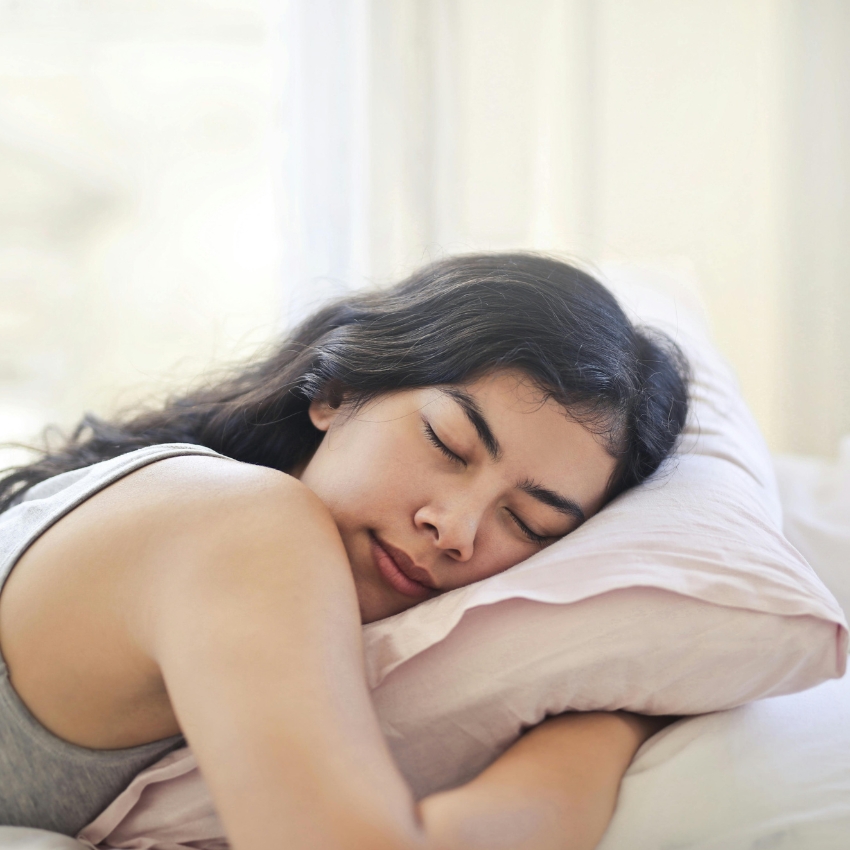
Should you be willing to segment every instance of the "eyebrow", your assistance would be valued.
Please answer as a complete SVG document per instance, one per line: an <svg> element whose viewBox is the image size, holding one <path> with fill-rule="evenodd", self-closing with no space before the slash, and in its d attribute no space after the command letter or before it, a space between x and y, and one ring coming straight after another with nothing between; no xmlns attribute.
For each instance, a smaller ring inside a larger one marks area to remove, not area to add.
<svg viewBox="0 0 850 850"><path fill-rule="evenodd" d="M580 505L575 501L565 497L531 480L526 479L520 482L517 486L524 492L542 503L555 509L560 512L576 519L581 523L586 520L586 516Z"/></svg>
<svg viewBox="0 0 850 850"><path fill-rule="evenodd" d="M467 418L477 433L491 459L498 460L502 454L502 449L476 400L464 390L454 387L445 387L441 390L458 403Z"/></svg>
<svg viewBox="0 0 850 850"><path fill-rule="evenodd" d="M502 449L476 400L464 390L456 387L442 387L442 391L457 403L477 433L492 460L498 460L502 454ZM586 516L579 503L526 478L517 485L519 489L538 501L564 514L576 519L581 523L586 520Z"/></svg>

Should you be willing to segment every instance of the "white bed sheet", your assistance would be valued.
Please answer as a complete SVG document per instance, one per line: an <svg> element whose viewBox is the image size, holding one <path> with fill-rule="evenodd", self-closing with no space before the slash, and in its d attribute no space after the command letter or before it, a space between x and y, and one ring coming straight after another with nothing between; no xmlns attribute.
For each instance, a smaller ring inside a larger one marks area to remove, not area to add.
<svg viewBox="0 0 850 850"><path fill-rule="evenodd" d="M783 511L783 528L788 539L810 563L836 598L846 614L850 611L850 434L840 442L837 458L831 460L802 456L777 456L774 463Z"/></svg>
<svg viewBox="0 0 850 850"><path fill-rule="evenodd" d="M0 826L0 847L4 850L90 850L85 845L72 838L56 833L43 830L9 826Z"/></svg>
<svg viewBox="0 0 850 850"><path fill-rule="evenodd" d="M763 700L737 709L682 721L666 729L642 748L624 779L616 814L598 850L793 850L848 850L850 846L850 674L802 693Z"/></svg>

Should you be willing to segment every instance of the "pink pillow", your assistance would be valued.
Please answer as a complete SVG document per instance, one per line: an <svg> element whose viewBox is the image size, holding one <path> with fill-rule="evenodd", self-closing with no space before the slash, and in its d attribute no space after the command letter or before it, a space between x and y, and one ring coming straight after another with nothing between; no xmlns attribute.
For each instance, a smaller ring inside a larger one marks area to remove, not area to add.
<svg viewBox="0 0 850 850"><path fill-rule="evenodd" d="M609 272L609 282L623 304L644 322L667 330L685 349L694 371L692 416L678 453L652 480L622 496L565 539L502 574L436 598L396 616L364 627L368 673L379 718L398 763L418 797L460 783L483 769L530 725L563 710L626 709L644 713L689 714L728 708L762 697L802 690L845 672L848 640L847 623L837 603L781 531L781 512L770 456L729 369L710 342L707 329L690 296L675 282L630 267ZM190 751L178 751L156 778L157 765L145 772L82 834L94 845L137 848L133 841L145 836L151 850L198 838L197 847L214 847L217 820Z"/></svg>
<svg viewBox="0 0 850 850"><path fill-rule="evenodd" d="M442 596L364 629L370 683L383 728L399 764L419 796L465 781L489 763L527 727L564 710L627 709L642 713L687 714L726 709L758 698L802 690L845 672L848 626L841 609L800 554L783 538L778 494L769 452L741 397L734 376L711 343L706 325L687 290L655 273L628 267L609 270L608 283L635 319L665 330L684 348L693 368L692 413L679 451L652 480L624 494L568 537L502 574Z"/></svg>

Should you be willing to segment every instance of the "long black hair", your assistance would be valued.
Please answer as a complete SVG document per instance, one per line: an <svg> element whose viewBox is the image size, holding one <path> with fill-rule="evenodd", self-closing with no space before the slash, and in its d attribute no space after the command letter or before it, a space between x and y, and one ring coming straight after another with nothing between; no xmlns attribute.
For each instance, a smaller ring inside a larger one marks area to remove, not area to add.
<svg viewBox="0 0 850 850"><path fill-rule="evenodd" d="M0 510L4 510L23 491L48 477L155 444L173 442L200 444L239 461L290 471L311 456L323 436L310 421L307 410L313 399L358 405L391 390L469 382L492 370L508 368L524 371L546 396L558 401L569 415L599 435L618 463L607 494L609 498L649 477L672 451L686 420L688 405L688 367L678 347L661 333L633 326L609 291L587 273L559 260L531 253L493 253L450 257L426 266L392 288L349 295L322 308L305 321L270 354L220 381L171 398L162 407L107 421L87 414L61 448L45 452L38 461L13 470L0 481Z"/></svg>

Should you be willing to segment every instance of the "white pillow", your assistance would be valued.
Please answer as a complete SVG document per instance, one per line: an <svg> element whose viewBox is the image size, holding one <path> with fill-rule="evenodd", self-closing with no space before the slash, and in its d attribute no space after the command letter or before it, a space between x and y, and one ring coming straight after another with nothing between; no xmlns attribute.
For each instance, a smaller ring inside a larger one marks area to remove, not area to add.
<svg viewBox="0 0 850 850"><path fill-rule="evenodd" d="M764 700L733 710L679 722L649 741L638 753L623 781L615 815L597 850L658 850L664 848L688 850L846 850L850 845L850 674L840 680L828 682L804 693Z"/></svg>
<svg viewBox="0 0 850 850"><path fill-rule="evenodd" d="M419 796L464 781L489 763L528 726L563 710L626 709L646 713L690 714L729 708L757 698L801 690L845 672L848 628L840 607L780 530L781 513L770 455L741 397L731 371L710 343L705 323L683 297L674 297L645 285L648 275L632 268L609 271L609 282L627 309L644 321L669 332L686 351L694 372L692 415L679 451L654 479L622 496L565 539L505 573L439 597L364 629L369 675L381 723L397 761Z"/></svg>
<svg viewBox="0 0 850 850"><path fill-rule="evenodd" d="M848 617L850 613L850 436L845 436L840 443L838 458L834 460L788 455L775 457L775 466L784 512L784 531L788 539L809 561L819 576L834 595Z"/></svg>

